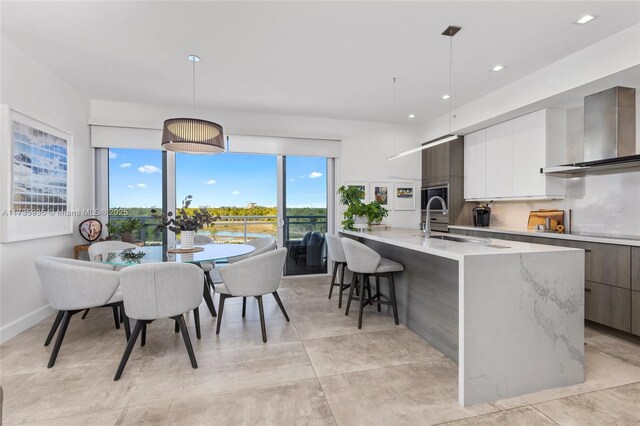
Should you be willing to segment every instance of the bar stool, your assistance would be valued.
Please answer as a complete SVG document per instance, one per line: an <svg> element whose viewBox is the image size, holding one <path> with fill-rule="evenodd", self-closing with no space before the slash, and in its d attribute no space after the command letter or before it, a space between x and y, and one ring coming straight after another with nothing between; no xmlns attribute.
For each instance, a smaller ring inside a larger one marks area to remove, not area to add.
<svg viewBox="0 0 640 426"><path fill-rule="evenodd" d="M363 244L348 238L342 238L342 243L347 263L347 267L354 273L350 288L345 315L348 315L351 303L354 298L359 301L359 311L358 328L362 329L362 318L364 306L376 303L380 313L382 304L391 305L393 310L395 324L399 325L393 273L404 271L404 266L397 262L380 256L377 252ZM389 297L382 295L380 291L380 277L387 278L389 283ZM376 277L376 294L372 296L370 286L370 276ZM353 295L355 287L359 284L359 296L355 297ZM368 297L365 297L365 289L368 290Z"/></svg>
<svg viewBox="0 0 640 426"><path fill-rule="evenodd" d="M346 259L341 240L338 236L332 234L326 233L325 237L327 245L329 259L334 260L334 266L331 281L328 299L331 299L334 286L339 286L339 302L338 307L341 308L344 290L350 287L350 284L345 284L344 281L347 264ZM340 268L340 281L336 282L337 275Z"/></svg>

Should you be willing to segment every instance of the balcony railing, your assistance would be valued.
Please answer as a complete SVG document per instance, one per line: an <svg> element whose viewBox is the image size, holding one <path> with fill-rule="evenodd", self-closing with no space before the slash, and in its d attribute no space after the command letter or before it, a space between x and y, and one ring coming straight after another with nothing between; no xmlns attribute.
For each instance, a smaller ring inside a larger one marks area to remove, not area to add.
<svg viewBox="0 0 640 426"><path fill-rule="evenodd" d="M223 243L241 243L254 238L269 236L277 238L278 224L278 216L222 216L220 220L216 221L213 225L197 232L206 235L210 235L217 241ZM309 232L319 231L323 235L327 230L327 216L299 215L297 216L288 216L284 217L283 232L285 243L301 240ZM114 222L130 218L139 218L143 224L143 228L135 237L147 245L157 245L162 243L162 232L156 229L159 221L149 216L112 216L108 219Z"/></svg>

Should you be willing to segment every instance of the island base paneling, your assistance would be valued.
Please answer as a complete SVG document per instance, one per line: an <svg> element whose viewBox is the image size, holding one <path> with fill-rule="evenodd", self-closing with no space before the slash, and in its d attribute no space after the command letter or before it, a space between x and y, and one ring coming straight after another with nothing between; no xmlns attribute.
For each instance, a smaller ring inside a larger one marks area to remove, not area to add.
<svg viewBox="0 0 640 426"><path fill-rule="evenodd" d="M409 328L454 361L458 362L458 299L459 286L458 282L459 266L458 261L425 254L368 240L360 240L366 245L377 251L380 255L401 263L405 266L405 272L395 274L395 285L399 319ZM385 290L385 280L380 280Z"/></svg>

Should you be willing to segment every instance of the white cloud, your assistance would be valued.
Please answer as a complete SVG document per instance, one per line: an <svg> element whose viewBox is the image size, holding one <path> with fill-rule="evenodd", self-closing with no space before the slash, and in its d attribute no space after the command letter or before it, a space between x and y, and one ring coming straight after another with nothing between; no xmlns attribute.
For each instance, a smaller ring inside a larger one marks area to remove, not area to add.
<svg viewBox="0 0 640 426"><path fill-rule="evenodd" d="M291 182L295 182L295 178L290 178L289 181Z"/></svg>
<svg viewBox="0 0 640 426"><path fill-rule="evenodd" d="M207 185L212 185L216 184L216 180L212 179L209 180L204 183Z"/></svg>
<svg viewBox="0 0 640 426"><path fill-rule="evenodd" d="M132 184L126 186L129 188L146 188L147 186L146 184L142 183L137 183L139 184L131 185Z"/></svg>
<svg viewBox="0 0 640 426"><path fill-rule="evenodd" d="M311 172L307 177L313 179L319 178L323 176L323 173L314 171L315 172Z"/></svg>
<svg viewBox="0 0 640 426"><path fill-rule="evenodd" d="M117 153L110 151L109 154L109 159L113 159L117 158Z"/></svg>
<svg viewBox="0 0 640 426"><path fill-rule="evenodd" d="M148 174L160 172L160 168L157 167L152 165L145 165L138 168L138 171L142 173Z"/></svg>
<svg viewBox="0 0 640 426"><path fill-rule="evenodd" d="M127 185L128 188L134 188L134 186L132 185Z"/></svg>
<svg viewBox="0 0 640 426"><path fill-rule="evenodd" d="M119 166L122 168L128 168L132 166L132 163L123 163Z"/></svg>
<svg viewBox="0 0 640 426"><path fill-rule="evenodd" d="M230 194L235 195L239 195L240 193L239 191L235 190Z"/></svg>

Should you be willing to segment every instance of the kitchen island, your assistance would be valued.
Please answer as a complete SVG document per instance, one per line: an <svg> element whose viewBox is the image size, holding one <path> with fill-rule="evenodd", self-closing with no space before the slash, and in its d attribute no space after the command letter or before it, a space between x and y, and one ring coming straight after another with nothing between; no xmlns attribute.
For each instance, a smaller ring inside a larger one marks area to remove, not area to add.
<svg viewBox="0 0 640 426"><path fill-rule="evenodd" d="M459 390L459 404L465 405L501 399L552 388L584 382L584 251L577 249L434 233L428 240L417 230L395 228L387 231L371 232L339 231L342 235L364 242L383 256L404 264L405 271L396 275L396 296L400 321L458 364ZM454 240L437 239L443 236Z"/></svg>

